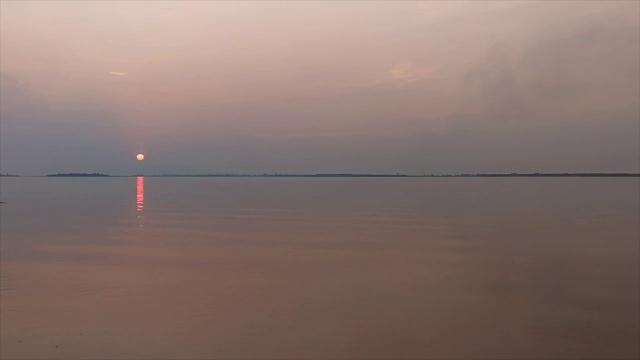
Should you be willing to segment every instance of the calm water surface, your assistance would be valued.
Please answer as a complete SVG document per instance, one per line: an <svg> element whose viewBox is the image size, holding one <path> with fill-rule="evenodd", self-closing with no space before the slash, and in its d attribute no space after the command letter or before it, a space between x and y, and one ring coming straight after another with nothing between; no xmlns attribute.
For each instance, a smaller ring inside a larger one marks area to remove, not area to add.
<svg viewBox="0 0 640 360"><path fill-rule="evenodd" d="M640 179L636 178L236 178L5 178L1 180L0 232L1 257L0 288L0 354L3 359L275 359L364 359L412 358L435 359L606 359L639 357L639 295Z"/></svg>

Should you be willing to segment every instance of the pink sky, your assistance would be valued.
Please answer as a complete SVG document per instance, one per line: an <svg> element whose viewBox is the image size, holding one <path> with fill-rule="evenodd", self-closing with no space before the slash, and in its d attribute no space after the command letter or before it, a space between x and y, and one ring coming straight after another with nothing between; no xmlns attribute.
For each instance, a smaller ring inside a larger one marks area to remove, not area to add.
<svg viewBox="0 0 640 360"><path fill-rule="evenodd" d="M148 172L222 173L303 172L397 172L418 173L524 171L639 171L640 51L640 3L635 1L541 2L182 2L124 1L104 2L2 1L0 17L2 108L2 172L33 174L63 171L139 172L141 164L134 160L139 151L148 155L143 165Z"/></svg>

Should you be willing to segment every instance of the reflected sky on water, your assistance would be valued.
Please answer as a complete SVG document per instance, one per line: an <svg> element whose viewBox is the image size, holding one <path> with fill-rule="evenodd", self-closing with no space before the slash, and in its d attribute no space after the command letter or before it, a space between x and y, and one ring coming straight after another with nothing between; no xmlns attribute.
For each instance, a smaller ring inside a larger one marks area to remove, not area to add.
<svg viewBox="0 0 640 360"><path fill-rule="evenodd" d="M3 358L117 359L236 358L541 358L634 358L638 356L639 248L639 179L565 178L556 179L410 178L344 179L249 178L3 178L1 218L1 354Z"/></svg>

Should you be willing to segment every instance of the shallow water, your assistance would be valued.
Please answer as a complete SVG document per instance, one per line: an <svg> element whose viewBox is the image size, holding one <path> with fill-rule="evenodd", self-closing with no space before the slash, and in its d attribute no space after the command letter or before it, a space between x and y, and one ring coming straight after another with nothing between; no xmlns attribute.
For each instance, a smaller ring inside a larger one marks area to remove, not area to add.
<svg viewBox="0 0 640 360"><path fill-rule="evenodd" d="M0 354L2 359L200 359L299 358L566 359L639 358L640 280L640 178L87 178L2 178L0 216Z"/></svg>

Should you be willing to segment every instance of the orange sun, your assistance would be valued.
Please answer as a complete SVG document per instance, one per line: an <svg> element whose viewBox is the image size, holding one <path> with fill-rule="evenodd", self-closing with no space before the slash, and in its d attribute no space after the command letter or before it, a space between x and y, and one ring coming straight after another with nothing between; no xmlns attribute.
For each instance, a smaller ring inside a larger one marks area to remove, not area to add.
<svg viewBox="0 0 640 360"><path fill-rule="evenodd" d="M145 157L144 154L140 154L142 153L138 154L137 154L136 158L139 162L140 161L144 160Z"/></svg>

